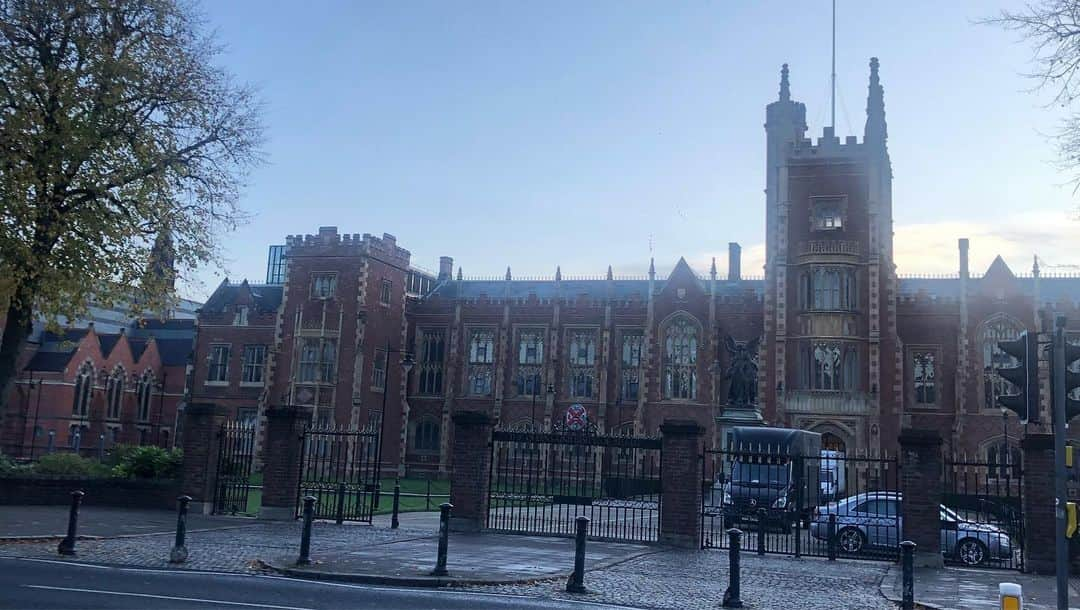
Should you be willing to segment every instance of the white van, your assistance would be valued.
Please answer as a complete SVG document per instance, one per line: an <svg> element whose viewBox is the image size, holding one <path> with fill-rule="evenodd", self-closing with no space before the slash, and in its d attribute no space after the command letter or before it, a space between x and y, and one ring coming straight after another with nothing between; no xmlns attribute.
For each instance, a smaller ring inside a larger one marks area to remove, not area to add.
<svg viewBox="0 0 1080 610"><path fill-rule="evenodd" d="M823 503L833 502L846 496L846 470L844 466L844 452L832 450L820 450L821 457L819 474L820 488L820 498Z"/></svg>

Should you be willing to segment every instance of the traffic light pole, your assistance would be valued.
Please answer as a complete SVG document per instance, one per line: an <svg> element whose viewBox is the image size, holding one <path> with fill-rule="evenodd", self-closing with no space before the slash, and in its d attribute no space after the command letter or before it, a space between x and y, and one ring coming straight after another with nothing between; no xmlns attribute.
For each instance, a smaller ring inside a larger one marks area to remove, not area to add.
<svg viewBox="0 0 1080 610"><path fill-rule="evenodd" d="M1068 550L1066 534L1066 481L1065 462L1066 412L1066 385L1065 320L1064 316L1056 316L1052 347L1053 385L1052 391L1053 401L1053 425L1055 456L1055 472L1056 574L1057 606L1058 610L1068 610L1069 591L1068 586Z"/></svg>

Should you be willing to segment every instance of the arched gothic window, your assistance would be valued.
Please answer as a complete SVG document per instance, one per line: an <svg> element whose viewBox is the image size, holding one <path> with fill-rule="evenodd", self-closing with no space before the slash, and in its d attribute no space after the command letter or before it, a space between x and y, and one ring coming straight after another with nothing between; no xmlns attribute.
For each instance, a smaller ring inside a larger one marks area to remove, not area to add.
<svg viewBox="0 0 1080 610"><path fill-rule="evenodd" d="M804 310L845 310L849 311L857 309L858 300L856 288L855 269L840 266L838 267L815 267L799 274L798 287L799 307Z"/></svg>
<svg viewBox="0 0 1080 610"><path fill-rule="evenodd" d="M800 355L800 384L803 389L837 391L835 390L856 391L861 389L860 381L861 377L858 348L853 344L818 342L803 345Z"/></svg>
<svg viewBox="0 0 1080 610"><path fill-rule="evenodd" d="M1017 365L1017 360L997 347L999 341L1015 340L1023 330L1019 324L1004 316L999 316L992 319L984 326L981 336L983 359L984 408L997 408L996 398L1016 391L1012 384L996 373L997 369Z"/></svg>
<svg viewBox="0 0 1080 610"><path fill-rule="evenodd" d="M120 415L125 382L125 371L122 366L117 366L108 380L106 393L107 399L107 418L118 419Z"/></svg>
<svg viewBox="0 0 1080 610"><path fill-rule="evenodd" d="M75 380L73 404L73 416L86 417L89 413L89 408L93 385L94 375L94 370L92 365L88 362L83 364L80 368Z"/></svg>
<svg viewBox="0 0 1080 610"><path fill-rule="evenodd" d="M664 340L664 399L677 399L692 400L696 399L697 373L698 328L687 316L679 316L667 327Z"/></svg>
<svg viewBox="0 0 1080 610"><path fill-rule="evenodd" d="M139 421L149 421L150 415L150 405L154 383L154 377L152 372L147 369L141 377L138 388L138 410L137 415Z"/></svg>

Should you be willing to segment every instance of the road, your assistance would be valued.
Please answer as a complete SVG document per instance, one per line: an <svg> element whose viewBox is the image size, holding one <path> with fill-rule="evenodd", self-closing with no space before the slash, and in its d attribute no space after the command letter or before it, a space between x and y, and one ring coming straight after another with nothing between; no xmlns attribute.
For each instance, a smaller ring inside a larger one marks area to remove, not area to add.
<svg viewBox="0 0 1080 610"><path fill-rule="evenodd" d="M448 590L410 589L315 582L270 576L117 568L48 560L0 559L0 609L194 609L221 608L236 610L263 608L274 610L311 610L340 608L402 610L447 609L476 610L502 608L580 610L614 607L584 602L578 603L504 595L473 593Z"/></svg>

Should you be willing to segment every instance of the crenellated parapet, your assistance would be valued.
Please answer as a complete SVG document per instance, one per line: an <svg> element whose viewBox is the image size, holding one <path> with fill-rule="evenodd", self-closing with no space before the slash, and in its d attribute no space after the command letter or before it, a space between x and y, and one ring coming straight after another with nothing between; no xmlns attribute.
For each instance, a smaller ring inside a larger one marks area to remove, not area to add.
<svg viewBox="0 0 1080 610"><path fill-rule="evenodd" d="M401 266L409 265L411 255L410 251L397 245L395 236L385 232L381 238L368 233L360 234L340 234L336 226L321 226L317 234L291 235L285 237L290 256L373 256Z"/></svg>

